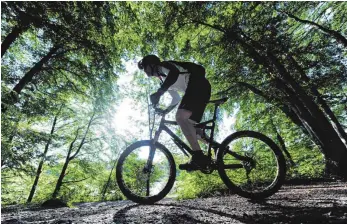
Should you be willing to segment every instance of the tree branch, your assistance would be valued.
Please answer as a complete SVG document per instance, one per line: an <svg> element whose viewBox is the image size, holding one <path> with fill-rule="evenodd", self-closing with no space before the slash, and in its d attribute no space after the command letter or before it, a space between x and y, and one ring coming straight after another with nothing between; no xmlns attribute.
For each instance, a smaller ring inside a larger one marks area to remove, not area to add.
<svg viewBox="0 0 347 224"><path fill-rule="evenodd" d="M86 130L83 138L78 148L74 154L74 155L69 158L70 161L74 159L77 156L85 142L86 137L88 133L92 122L95 115L95 111L94 111L90 119Z"/></svg>
<svg viewBox="0 0 347 224"><path fill-rule="evenodd" d="M76 141L77 140L79 131L81 128L80 127L76 130L76 134L74 139L70 144L68 152L68 157L67 155L68 158L66 159L69 159L69 156L72 151L73 146Z"/></svg>
<svg viewBox="0 0 347 224"><path fill-rule="evenodd" d="M61 183L63 184L67 184L72 183L81 182L90 178L91 177L88 177L80 180L69 181L65 181Z"/></svg>
<svg viewBox="0 0 347 224"><path fill-rule="evenodd" d="M72 51L76 51L82 49L82 47L78 47L76 48L72 48L64 50L55 54L52 58L57 58L67 53Z"/></svg>
<svg viewBox="0 0 347 224"><path fill-rule="evenodd" d="M226 33L226 30L223 28L217 25L214 25L208 24L204 22L196 20L192 20L193 23L196 23L202 25L207 26L214 29L224 33Z"/></svg>
<svg viewBox="0 0 347 224"><path fill-rule="evenodd" d="M347 40L343 35L338 32L334 30L329 29L319 24L312 21L301 19L298 17L288 12L280 10L277 11L284 13L291 18L301 23L308 24L313 26L334 37L335 39L346 47L347 47Z"/></svg>

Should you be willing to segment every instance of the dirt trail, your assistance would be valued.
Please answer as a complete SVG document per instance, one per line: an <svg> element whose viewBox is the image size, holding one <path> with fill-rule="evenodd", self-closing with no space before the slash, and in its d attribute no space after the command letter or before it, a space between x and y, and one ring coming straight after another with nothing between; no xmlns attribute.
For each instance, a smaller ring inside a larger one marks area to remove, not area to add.
<svg viewBox="0 0 347 224"><path fill-rule="evenodd" d="M76 208L43 209L38 209L34 210L14 208L2 210L1 223L61 223L113 223L117 224L130 223L151 223L155 224L160 223L166 224L207 223L294 223L347 223L347 183L342 182L338 183L323 183L312 185L290 186L285 186L276 194L264 201L252 201L235 195L200 199L179 201L166 199L154 205L148 206L139 205L129 201L94 203L84 203L76 205Z"/></svg>

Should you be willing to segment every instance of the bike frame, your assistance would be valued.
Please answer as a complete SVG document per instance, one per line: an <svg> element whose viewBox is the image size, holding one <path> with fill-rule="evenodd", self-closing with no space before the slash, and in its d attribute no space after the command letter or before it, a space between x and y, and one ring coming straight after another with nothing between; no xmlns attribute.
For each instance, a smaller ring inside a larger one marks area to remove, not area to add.
<svg viewBox="0 0 347 224"><path fill-rule="evenodd" d="M151 139L153 143L150 148L149 157L147 161L146 171L150 174L151 167L155 152L155 144L158 140L163 130L169 135L170 135L173 141L184 154L189 157L188 154L193 155L193 150L186 144L175 134L171 131L167 124L174 125L179 125L174 121L166 120L165 117L166 114L162 114L162 115L159 127L156 131L153 139ZM212 156L211 150L212 146L216 150L220 148L221 144L214 141L214 131L216 123L217 114L217 110L220 104L221 104L227 100L227 98L226 98L209 102L215 103L214 110L213 119L193 125L197 128L202 128L204 133L206 129L211 129L211 134L209 138L204 140L207 140L209 145L208 150L208 157L210 161ZM236 153L231 150L228 150L228 153L235 157L237 159L241 161L248 162L253 162L253 159L245 156L240 155ZM224 166L226 167L224 168L233 169L243 168L243 165L239 164L232 164Z"/></svg>
<svg viewBox="0 0 347 224"><path fill-rule="evenodd" d="M153 139L152 140L154 145L157 142L162 131L164 131L169 135L170 135L173 140L173 141L183 153L187 156L189 156L188 153L191 155L193 154L193 150L186 144L175 134L171 131L167 124L174 125L178 125L177 122L168 120L165 119L165 114L163 114L160 123L158 130L156 131ZM215 104L213 119L203 122L196 124L195 125L196 128L202 128L204 132L207 128L211 130L211 134L209 139L207 139L209 144L208 151L208 156L210 159L212 155L211 151L212 145L214 142L214 131L216 123L217 111L219 104ZM153 152L153 155L150 155L151 160L154 155L154 150L150 150ZM207 125L210 124L211 122L211 125ZM218 146L219 148L219 143Z"/></svg>

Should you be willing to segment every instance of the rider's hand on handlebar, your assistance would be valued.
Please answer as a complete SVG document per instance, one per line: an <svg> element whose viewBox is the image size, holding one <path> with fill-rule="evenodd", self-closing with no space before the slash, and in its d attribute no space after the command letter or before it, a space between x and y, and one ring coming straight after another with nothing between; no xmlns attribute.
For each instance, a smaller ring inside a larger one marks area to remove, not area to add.
<svg viewBox="0 0 347 224"><path fill-rule="evenodd" d="M161 94L160 92L157 92L150 95L150 100L153 105L157 105L159 101Z"/></svg>
<svg viewBox="0 0 347 224"><path fill-rule="evenodd" d="M167 112L166 108L165 110L161 108L155 108L155 112L159 114L166 114Z"/></svg>

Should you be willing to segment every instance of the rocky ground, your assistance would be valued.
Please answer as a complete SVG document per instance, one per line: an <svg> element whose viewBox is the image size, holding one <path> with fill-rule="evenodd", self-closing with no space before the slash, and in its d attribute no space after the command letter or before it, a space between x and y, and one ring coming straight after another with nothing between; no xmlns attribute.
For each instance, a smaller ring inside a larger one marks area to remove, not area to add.
<svg viewBox="0 0 347 224"><path fill-rule="evenodd" d="M215 224L220 223L314 223L347 223L347 182L336 182L334 183L324 183L308 185L285 186L276 194L264 201L252 201L235 195L215 197L200 199L179 201L168 199L161 201L154 205L146 206L133 203L129 201L122 201L95 203L87 203L77 204L75 208L42 209L38 208L34 209L15 207L2 208L1 223L61 223L112 223L116 224L131 223L137 223L141 224L148 223L166 223L164 224L177 223L181 224L190 223L211 223Z"/></svg>

